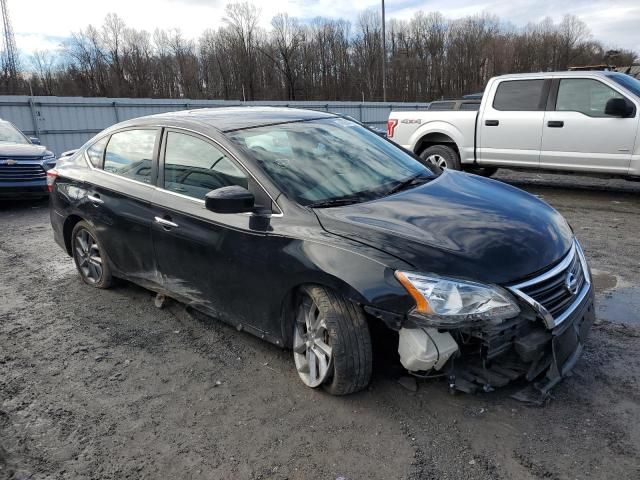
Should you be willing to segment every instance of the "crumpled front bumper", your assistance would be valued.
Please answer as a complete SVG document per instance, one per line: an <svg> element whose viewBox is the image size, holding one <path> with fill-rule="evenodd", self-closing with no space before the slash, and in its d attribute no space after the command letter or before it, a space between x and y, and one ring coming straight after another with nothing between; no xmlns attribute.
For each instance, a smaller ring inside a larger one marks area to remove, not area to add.
<svg viewBox="0 0 640 480"><path fill-rule="evenodd" d="M526 387L512 395L516 399L535 404L543 403L553 387L570 374L581 355L591 327L595 319L594 296L593 287L590 285L588 293L560 325L551 330L545 328L542 321L529 318L506 326L507 330L495 332L485 331L482 342L474 343L474 348L462 348L461 355L451 363L448 373L450 389L471 393L480 390L489 391L523 378L530 382ZM502 344L495 344L495 337L503 338L511 334L512 338L506 338ZM492 354L491 348L498 349L498 353ZM483 336L477 332L476 337Z"/></svg>

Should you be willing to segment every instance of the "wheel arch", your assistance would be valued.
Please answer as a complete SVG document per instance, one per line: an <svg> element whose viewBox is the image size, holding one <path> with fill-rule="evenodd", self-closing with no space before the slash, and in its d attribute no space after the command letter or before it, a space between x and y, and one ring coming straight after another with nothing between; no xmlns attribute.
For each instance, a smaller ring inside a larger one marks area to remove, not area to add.
<svg viewBox="0 0 640 480"><path fill-rule="evenodd" d="M291 281L280 301L278 312L273 312L279 317L280 333L284 347L291 348L296 302L299 294L304 287L311 286L317 286L325 288L341 296L361 308L368 322L380 319L390 328L396 328L391 325L405 315L415 304L404 288L395 278L394 269L375 262L371 262L357 273L355 268L348 268L346 274L340 275L340 271L317 271L310 275Z"/></svg>
<svg viewBox="0 0 640 480"><path fill-rule="evenodd" d="M417 156L426 148L433 145L443 144L452 147L460 155L460 149L464 144L464 138L463 134L457 127L450 123L442 121L433 121L425 124L415 131L412 136L410 144L414 145L414 152Z"/></svg>
<svg viewBox="0 0 640 480"><path fill-rule="evenodd" d="M281 335L283 340L283 346L287 348L291 348L293 343L293 329L296 311L297 301L304 288L313 286L325 288L341 295L361 308L369 302L361 293L341 279L327 275L320 276L297 282L288 289L281 301L280 318Z"/></svg>
<svg viewBox="0 0 640 480"><path fill-rule="evenodd" d="M65 220L63 226L63 237L66 251L69 256L72 256L71 236L75 225L81 221L86 221L86 219L76 214L70 214Z"/></svg>
<svg viewBox="0 0 640 480"><path fill-rule="evenodd" d="M447 134L442 132L431 132L422 137L416 144L415 151L416 155L420 155L424 150L432 146L439 145L445 145L450 147L454 149L460 158L460 151L458 146L454 139Z"/></svg>

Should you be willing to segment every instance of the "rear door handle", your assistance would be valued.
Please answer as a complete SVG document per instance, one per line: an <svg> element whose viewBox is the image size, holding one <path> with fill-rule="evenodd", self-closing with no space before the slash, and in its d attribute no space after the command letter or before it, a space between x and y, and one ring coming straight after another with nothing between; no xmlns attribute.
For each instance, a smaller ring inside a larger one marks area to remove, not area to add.
<svg viewBox="0 0 640 480"><path fill-rule="evenodd" d="M547 123L548 127L553 128L562 128L564 125L564 121L548 121Z"/></svg>
<svg viewBox="0 0 640 480"><path fill-rule="evenodd" d="M173 222L169 219L156 216L155 217L155 222L168 229L175 228L179 227L179 225Z"/></svg>
<svg viewBox="0 0 640 480"><path fill-rule="evenodd" d="M93 195L87 195L88 200L89 200L95 204L103 204L104 202L97 193Z"/></svg>
<svg viewBox="0 0 640 480"><path fill-rule="evenodd" d="M488 126L499 126L499 120L485 120L485 125Z"/></svg>

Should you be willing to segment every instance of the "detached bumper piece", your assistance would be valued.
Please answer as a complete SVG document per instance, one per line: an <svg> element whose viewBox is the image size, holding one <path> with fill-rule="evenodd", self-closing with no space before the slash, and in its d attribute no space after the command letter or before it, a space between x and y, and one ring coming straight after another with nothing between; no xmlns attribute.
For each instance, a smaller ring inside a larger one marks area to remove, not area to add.
<svg viewBox="0 0 640 480"><path fill-rule="evenodd" d="M523 379L531 383L511 396L515 399L540 406L547 399L552 388L565 377L570 375L572 369L581 355L591 326L595 318L592 288L581 304L570 313L560 325L549 331L541 322L524 317L513 319L500 326L465 334L460 332L454 336L461 345L461 357L450 364L448 373L450 389L470 393L481 391L491 391L495 388L504 386L514 381Z"/></svg>

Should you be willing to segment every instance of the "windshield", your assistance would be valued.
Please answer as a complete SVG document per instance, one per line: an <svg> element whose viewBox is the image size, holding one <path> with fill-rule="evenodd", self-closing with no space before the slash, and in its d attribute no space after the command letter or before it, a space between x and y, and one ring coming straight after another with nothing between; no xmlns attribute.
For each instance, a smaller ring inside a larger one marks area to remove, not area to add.
<svg viewBox="0 0 640 480"><path fill-rule="evenodd" d="M13 143L28 144L30 143L24 135L11 124L7 122L0 122L0 142L5 143Z"/></svg>
<svg viewBox="0 0 640 480"><path fill-rule="evenodd" d="M617 83L633 93L640 98L640 81L629 75L625 74L618 73L608 75L608 77Z"/></svg>
<svg viewBox="0 0 640 480"><path fill-rule="evenodd" d="M228 134L232 141L245 148L282 190L302 205L311 205L333 200L348 199L355 201L365 201L395 192L399 185L416 178L433 178L433 173L410 155L355 122L340 118L330 118L245 129Z"/></svg>

